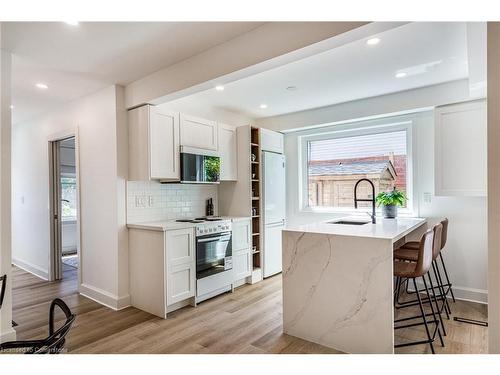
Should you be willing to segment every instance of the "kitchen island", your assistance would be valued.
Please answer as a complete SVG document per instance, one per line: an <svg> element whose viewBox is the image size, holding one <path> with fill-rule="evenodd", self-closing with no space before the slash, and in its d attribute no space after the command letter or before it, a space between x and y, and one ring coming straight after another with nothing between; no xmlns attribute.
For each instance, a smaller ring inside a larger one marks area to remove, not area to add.
<svg viewBox="0 0 500 375"><path fill-rule="evenodd" d="M394 353L393 302L393 247L407 237L417 238L426 230L426 220L418 218L377 219L377 223L373 224L361 217L341 218L345 221L354 221L356 223L346 224L326 222L287 227L283 232L283 317L285 333L348 353Z"/></svg>

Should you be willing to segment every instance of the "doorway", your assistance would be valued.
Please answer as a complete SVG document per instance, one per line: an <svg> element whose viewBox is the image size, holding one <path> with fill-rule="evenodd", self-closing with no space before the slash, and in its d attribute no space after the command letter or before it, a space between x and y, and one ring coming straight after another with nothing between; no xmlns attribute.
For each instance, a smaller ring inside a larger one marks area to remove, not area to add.
<svg viewBox="0 0 500 375"><path fill-rule="evenodd" d="M76 141L74 136L49 142L50 168L50 201L51 231L50 280L59 280L68 278L77 279L80 267L79 244L79 207L78 203L79 191L77 171Z"/></svg>

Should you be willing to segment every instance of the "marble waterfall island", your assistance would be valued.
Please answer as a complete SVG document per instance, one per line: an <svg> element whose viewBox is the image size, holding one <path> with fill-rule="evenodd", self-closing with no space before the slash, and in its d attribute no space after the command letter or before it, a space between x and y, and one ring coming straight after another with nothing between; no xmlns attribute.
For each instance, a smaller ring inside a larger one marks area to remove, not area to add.
<svg viewBox="0 0 500 375"><path fill-rule="evenodd" d="M285 333L348 353L394 353L393 300L393 247L396 242L404 240L405 236L418 237L426 230L426 219L412 218L384 219L378 218L376 224L368 223L357 225L318 223L286 228L283 232L283 316Z"/></svg>

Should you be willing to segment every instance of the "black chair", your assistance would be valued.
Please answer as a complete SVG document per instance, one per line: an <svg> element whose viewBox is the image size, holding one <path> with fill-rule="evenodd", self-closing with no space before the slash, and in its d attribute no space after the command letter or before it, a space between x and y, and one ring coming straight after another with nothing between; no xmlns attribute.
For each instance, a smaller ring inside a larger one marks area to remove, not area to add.
<svg viewBox="0 0 500 375"><path fill-rule="evenodd" d="M6 289L7 279L7 275L2 275L4 276L0 276L0 280L1 284L0 289L0 310L1 308L4 300Z"/></svg>
<svg viewBox="0 0 500 375"><path fill-rule="evenodd" d="M64 301L56 297L52 302L50 306L49 317L49 335L47 338L39 340L17 341L6 342L0 345L0 351L16 352L21 351L25 354L59 354L63 350L66 337L76 317L71 311ZM64 313L66 317L66 321L61 327L54 331L55 315L55 307L58 306Z"/></svg>

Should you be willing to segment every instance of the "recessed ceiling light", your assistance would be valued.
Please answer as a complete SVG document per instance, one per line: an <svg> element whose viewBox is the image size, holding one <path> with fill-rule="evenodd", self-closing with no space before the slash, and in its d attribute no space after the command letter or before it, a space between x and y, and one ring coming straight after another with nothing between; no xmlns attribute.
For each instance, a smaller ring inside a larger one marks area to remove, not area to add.
<svg viewBox="0 0 500 375"><path fill-rule="evenodd" d="M297 90L297 87L295 86L290 86L286 87L286 90L290 91L294 91Z"/></svg>
<svg viewBox="0 0 500 375"><path fill-rule="evenodd" d="M368 45L375 45L379 44L380 40L381 42L380 38L371 38L366 41L367 46Z"/></svg>
<svg viewBox="0 0 500 375"><path fill-rule="evenodd" d="M76 26L80 23L77 21L65 21L66 24L73 26Z"/></svg>
<svg viewBox="0 0 500 375"><path fill-rule="evenodd" d="M260 104L260 108L262 109L266 109L268 107L267 104Z"/></svg>
<svg viewBox="0 0 500 375"><path fill-rule="evenodd" d="M407 73L405 72L399 72L395 74L395 77L398 78L402 78L407 76Z"/></svg>
<svg viewBox="0 0 500 375"><path fill-rule="evenodd" d="M14 105L10 105L10 108L11 110L14 109Z"/></svg>
<svg viewBox="0 0 500 375"><path fill-rule="evenodd" d="M224 86L220 85L216 85L218 86L215 86L215 89L218 91L222 91L224 90Z"/></svg>
<svg viewBox="0 0 500 375"><path fill-rule="evenodd" d="M42 90L48 89L48 85L43 83L36 83L36 85L35 86L40 89L44 89Z"/></svg>

